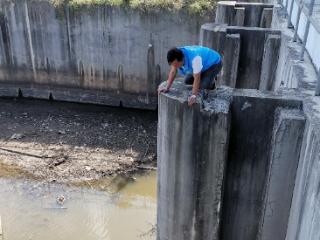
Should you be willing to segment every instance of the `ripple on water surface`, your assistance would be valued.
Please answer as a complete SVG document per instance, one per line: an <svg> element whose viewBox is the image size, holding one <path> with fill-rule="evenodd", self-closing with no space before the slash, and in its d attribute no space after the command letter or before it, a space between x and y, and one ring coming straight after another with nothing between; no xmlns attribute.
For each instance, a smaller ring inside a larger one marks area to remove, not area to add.
<svg viewBox="0 0 320 240"><path fill-rule="evenodd" d="M84 240L130 240L155 239L154 229L156 218L156 174L153 173L147 176L139 176L136 181L127 185L119 192L115 193L111 193L84 188L74 187L68 187L64 185L41 183L33 181L20 180L9 178L0 178L0 212L5 240L69 240L73 239ZM57 200L60 196L62 201Z"/></svg>

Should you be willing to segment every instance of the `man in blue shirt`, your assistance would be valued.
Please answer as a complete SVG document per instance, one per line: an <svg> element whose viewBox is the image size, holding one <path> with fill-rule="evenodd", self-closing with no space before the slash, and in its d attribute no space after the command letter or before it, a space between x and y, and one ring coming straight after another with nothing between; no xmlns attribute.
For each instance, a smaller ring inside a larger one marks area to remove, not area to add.
<svg viewBox="0 0 320 240"><path fill-rule="evenodd" d="M185 83L188 84L193 85L192 91L192 95L189 97L188 102L189 106L192 106L196 101L196 99L199 93L200 89L215 89L215 78L222 68L222 59L219 53L213 50L206 47L198 46L184 46L186 47L173 48L169 50L167 54L167 58L168 62L171 67L168 78L166 87L162 89L159 89L159 92L168 92L175 78L178 70L182 75L185 75Z"/></svg>

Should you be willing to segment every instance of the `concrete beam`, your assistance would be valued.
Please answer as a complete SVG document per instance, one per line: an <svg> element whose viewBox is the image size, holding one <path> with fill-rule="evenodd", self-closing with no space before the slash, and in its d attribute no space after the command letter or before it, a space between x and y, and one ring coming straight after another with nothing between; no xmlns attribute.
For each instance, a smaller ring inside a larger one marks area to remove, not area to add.
<svg viewBox="0 0 320 240"><path fill-rule="evenodd" d="M183 83L176 83L168 94L162 94L159 99L158 158L158 205L157 240L204 240L219 240L219 235L223 180L227 156L229 129L230 123L229 100L217 97L209 106L202 107L200 102L195 106L191 107L187 106L187 93Z"/></svg>
<svg viewBox="0 0 320 240"><path fill-rule="evenodd" d="M297 110L279 109L276 112L276 119L273 131L272 147L271 152L271 157L269 169L269 179L267 184L264 211L260 225L260 240L275 240L273 239L285 240L293 193L296 174L300 155L300 151L305 127L305 118L303 113Z"/></svg>
<svg viewBox="0 0 320 240"><path fill-rule="evenodd" d="M267 34L267 36L264 45L264 50L261 67L261 72L259 90L269 90L269 91L273 90L275 79L275 78L279 56L279 51L281 43L281 36L279 35L271 34Z"/></svg>

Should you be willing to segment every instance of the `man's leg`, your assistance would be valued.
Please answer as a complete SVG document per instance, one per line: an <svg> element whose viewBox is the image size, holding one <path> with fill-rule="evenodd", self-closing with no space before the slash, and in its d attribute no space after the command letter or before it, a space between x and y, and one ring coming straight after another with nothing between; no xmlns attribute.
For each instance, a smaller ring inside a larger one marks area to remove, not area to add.
<svg viewBox="0 0 320 240"><path fill-rule="evenodd" d="M184 80L185 84L190 85L192 85L194 81L194 78L192 74L188 74L186 75Z"/></svg>
<svg viewBox="0 0 320 240"><path fill-rule="evenodd" d="M222 68L222 62L219 63L214 65L205 71L201 74L201 79L200 88L204 89L208 89L211 90L215 89L216 81L215 81L217 76L221 70Z"/></svg>

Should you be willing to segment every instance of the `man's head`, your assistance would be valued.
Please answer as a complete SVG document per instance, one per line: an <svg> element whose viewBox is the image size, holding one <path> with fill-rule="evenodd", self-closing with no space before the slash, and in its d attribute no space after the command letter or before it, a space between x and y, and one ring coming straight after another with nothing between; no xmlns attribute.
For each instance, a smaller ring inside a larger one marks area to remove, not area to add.
<svg viewBox="0 0 320 240"><path fill-rule="evenodd" d="M168 63L170 66L174 66L175 68L179 68L183 66L183 62L184 56L182 50L181 50L177 48L173 48L169 50L167 54L167 59Z"/></svg>

